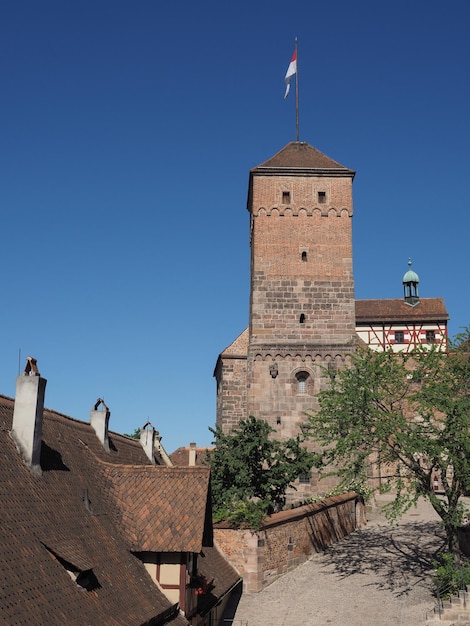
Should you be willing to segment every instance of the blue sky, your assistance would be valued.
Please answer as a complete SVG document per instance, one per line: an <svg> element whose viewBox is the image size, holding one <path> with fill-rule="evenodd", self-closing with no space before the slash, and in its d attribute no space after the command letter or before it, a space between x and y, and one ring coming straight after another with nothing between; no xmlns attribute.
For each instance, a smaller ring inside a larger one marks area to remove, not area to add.
<svg viewBox="0 0 470 626"><path fill-rule="evenodd" d="M468 274L469 218L470 4L465 0L403 2L339 1L332 3L261 1L218 2L97 0L4 0L0 8L1 100L0 203L2 218L0 262L3 289L0 332L0 392L13 397L20 350L22 369L26 355L36 356L41 373L48 381L45 405L84 421L97 398L102 396L112 411L111 429L129 433L149 419L160 431L168 452L191 441L209 445L215 418L215 382L212 375L218 354L247 326L249 295L249 226L246 202L249 169L267 159L295 137L295 97L284 100L284 76L298 36L299 44L300 138L355 171L354 261L356 298L402 297L401 279L411 256L423 297L444 296L451 318L450 331L453 335L470 323L470 300Z"/></svg>

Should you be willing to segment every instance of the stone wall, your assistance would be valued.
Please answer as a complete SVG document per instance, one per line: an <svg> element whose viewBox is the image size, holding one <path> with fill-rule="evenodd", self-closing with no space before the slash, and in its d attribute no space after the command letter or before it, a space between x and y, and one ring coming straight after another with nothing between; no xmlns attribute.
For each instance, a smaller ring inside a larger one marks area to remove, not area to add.
<svg viewBox="0 0 470 626"><path fill-rule="evenodd" d="M365 523L365 508L363 502L354 492L339 496L331 497L321 501L278 513L270 516L259 531L226 529L216 524L214 530L215 542L243 578L244 593L257 593L281 575L293 569L308 559L312 553L320 551L343 538Z"/></svg>

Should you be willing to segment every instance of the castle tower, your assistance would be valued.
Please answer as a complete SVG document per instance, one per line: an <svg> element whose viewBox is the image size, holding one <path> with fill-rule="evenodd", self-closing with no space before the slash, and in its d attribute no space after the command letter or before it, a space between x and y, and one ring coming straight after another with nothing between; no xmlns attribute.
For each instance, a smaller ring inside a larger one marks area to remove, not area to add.
<svg viewBox="0 0 470 626"><path fill-rule="evenodd" d="M241 420L251 415L266 420L276 431L276 436L282 439L297 435L305 412L316 408L316 394L327 382L326 369L336 368L352 350L355 339L355 311L352 260L352 183L355 173L331 159L306 143L292 142L267 161L250 170L248 205L251 228L251 283L249 327L219 357L214 374L217 380L217 423L227 433Z"/></svg>
<svg viewBox="0 0 470 626"><path fill-rule="evenodd" d="M331 159L306 143L292 142L267 161L251 170L248 199L251 224L251 289L247 360L247 414L264 419L274 427L281 439L296 435L300 423L305 419L304 412L316 408L315 397L326 379L325 369L338 367L351 350L355 339L355 311L352 260L352 183L355 173Z"/></svg>

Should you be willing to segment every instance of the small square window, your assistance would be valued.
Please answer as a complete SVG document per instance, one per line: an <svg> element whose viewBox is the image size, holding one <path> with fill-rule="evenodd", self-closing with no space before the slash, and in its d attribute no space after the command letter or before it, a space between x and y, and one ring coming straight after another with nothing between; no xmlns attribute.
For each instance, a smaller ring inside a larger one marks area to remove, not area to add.
<svg viewBox="0 0 470 626"><path fill-rule="evenodd" d="M395 331L395 343L404 343L404 331Z"/></svg>
<svg viewBox="0 0 470 626"><path fill-rule="evenodd" d="M310 475L308 474L303 474L299 476L299 483L302 484L310 484Z"/></svg>
<svg viewBox="0 0 470 626"><path fill-rule="evenodd" d="M326 203L326 192L322 191L319 191L318 194L318 202L319 204L323 204Z"/></svg>
<svg viewBox="0 0 470 626"><path fill-rule="evenodd" d="M282 193L282 203L285 204L290 204L290 193L289 191L285 191L283 192Z"/></svg>
<svg viewBox="0 0 470 626"><path fill-rule="evenodd" d="M426 331L426 342L429 343L434 343L435 341L435 331L431 330L427 330L429 331Z"/></svg>

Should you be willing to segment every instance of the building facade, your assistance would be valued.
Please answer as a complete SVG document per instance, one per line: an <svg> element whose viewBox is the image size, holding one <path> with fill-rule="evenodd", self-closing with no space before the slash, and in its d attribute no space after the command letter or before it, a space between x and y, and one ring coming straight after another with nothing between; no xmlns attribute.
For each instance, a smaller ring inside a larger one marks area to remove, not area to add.
<svg viewBox="0 0 470 626"><path fill-rule="evenodd" d="M419 279L410 268L403 278L404 299L355 301L352 261L353 170L338 163L304 142L291 142L270 159L250 171L247 208L250 216L251 275L249 325L218 357L214 373L217 384L217 425L228 433L250 415L266 420L275 430L275 436L282 440L298 435L306 412L317 410L317 393L328 384L328 371L342 367L360 341L375 349L409 349L418 344L439 342L444 346L447 338L447 313L442 299L419 300L417 287ZM314 474L300 486L300 497L318 489ZM327 481L322 481L322 492L328 489Z"/></svg>

